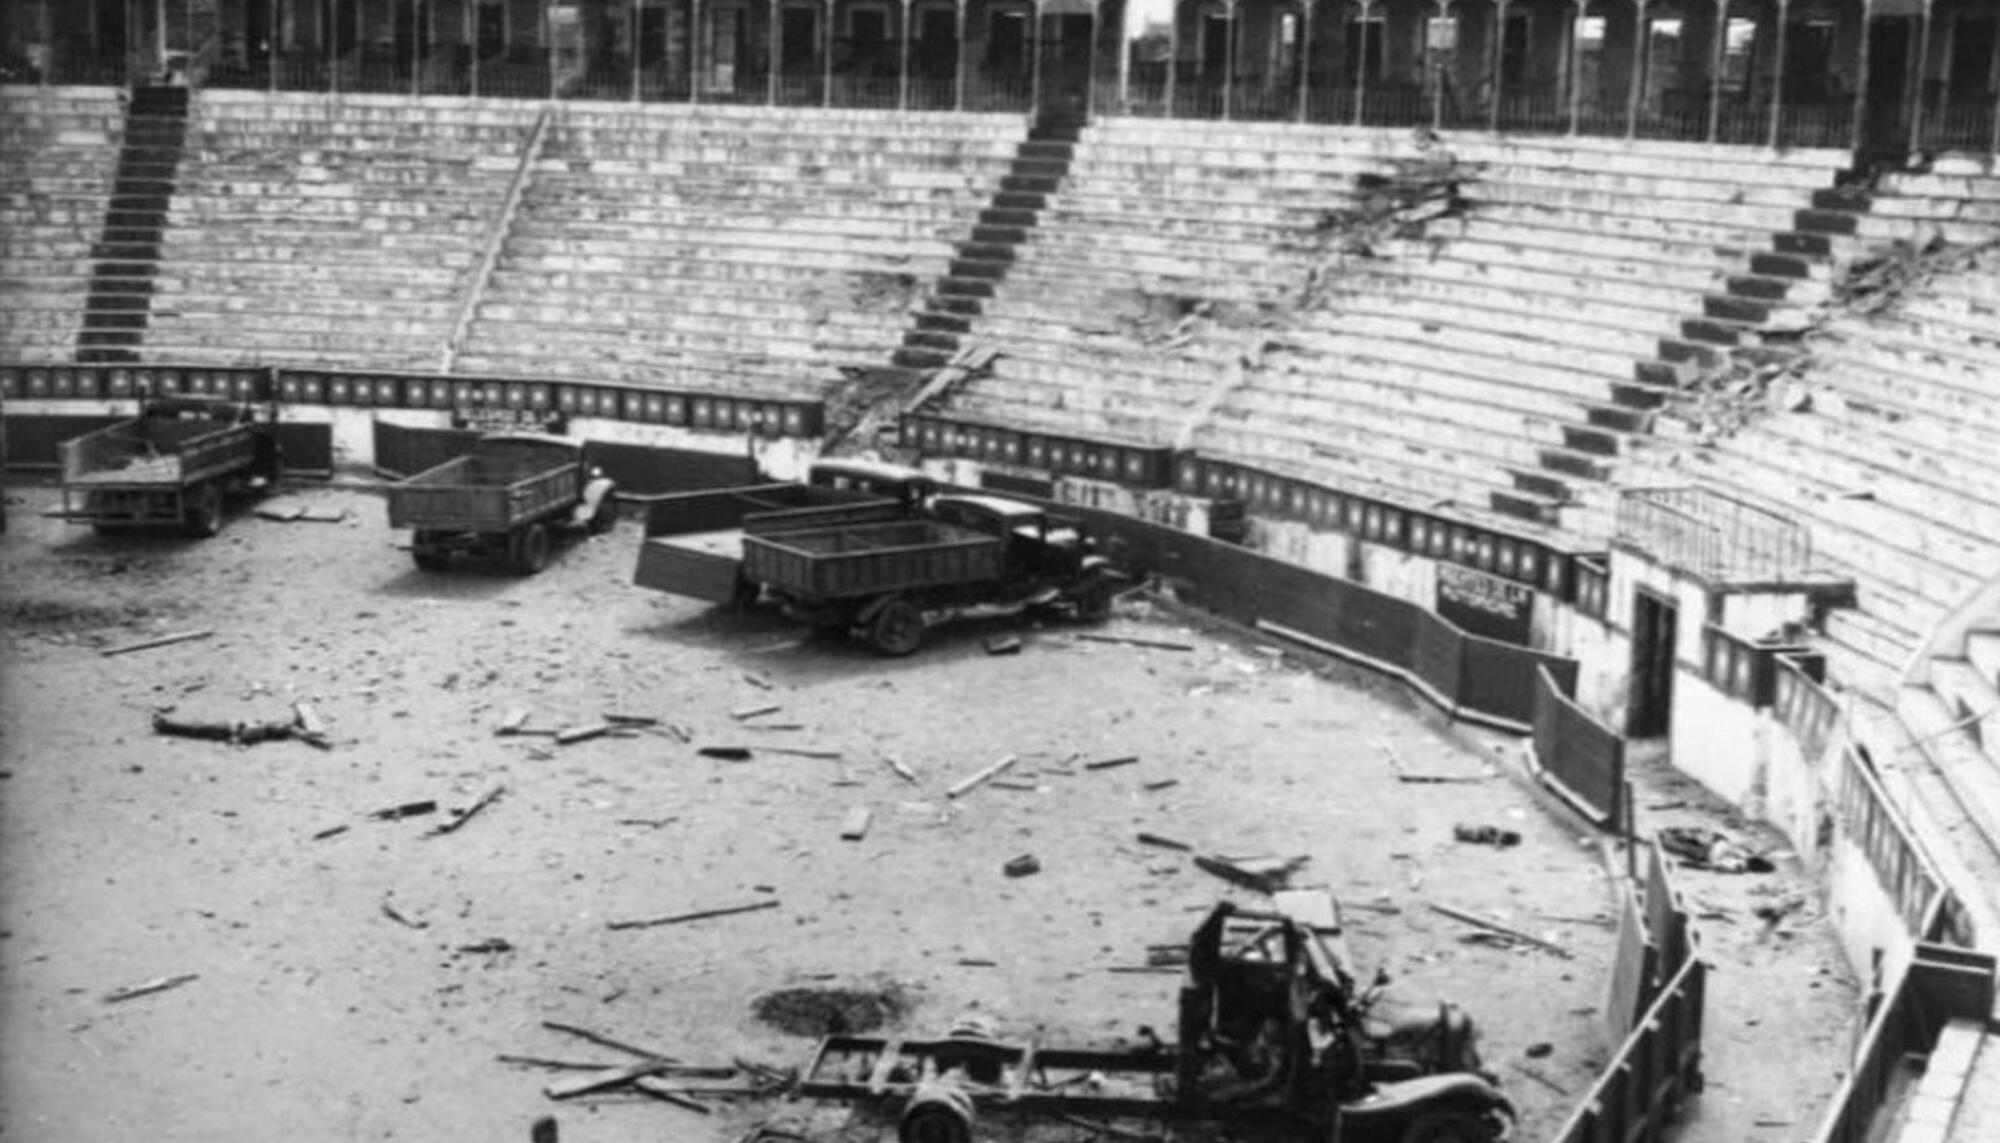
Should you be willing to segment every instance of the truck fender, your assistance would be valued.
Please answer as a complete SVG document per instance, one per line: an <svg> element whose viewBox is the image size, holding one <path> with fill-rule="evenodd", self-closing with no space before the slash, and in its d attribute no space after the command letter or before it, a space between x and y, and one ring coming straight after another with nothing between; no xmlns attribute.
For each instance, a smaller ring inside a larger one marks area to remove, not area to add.
<svg viewBox="0 0 2000 1143"><path fill-rule="evenodd" d="M1432 1108L1456 1108L1478 1113L1497 1111L1511 1121L1516 1115L1514 1107L1505 1096L1479 1076L1468 1073L1450 1073L1379 1084L1368 1095L1341 1105L1341 1117L1348 1122L1407 1115Z"/></svg>
<svg viewBox="0 0 2000 1143"><path fill-rule="evenodd" d="M870 600L854 616L853 627L863 627L870 623L890 603L903 597L895 593L889 593Z"/></svg>

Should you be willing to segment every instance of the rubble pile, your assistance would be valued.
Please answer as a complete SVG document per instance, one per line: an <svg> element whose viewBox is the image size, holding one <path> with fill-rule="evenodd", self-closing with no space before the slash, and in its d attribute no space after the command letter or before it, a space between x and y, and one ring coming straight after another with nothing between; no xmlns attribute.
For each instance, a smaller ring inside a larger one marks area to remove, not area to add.
<svg viewBox="0 0 2000 1143"><path fill-rule="evenodd" d="M1747 352L1740 350L1711 366L1689 361L1678 364L1679 395L1660 413L1665 427L1679 427L1706 448L1733 436L1771 412L1802 412L1837 407L1838 394L1815 390L1810 383L1817 345L1844 336L1831 326L1840 318L1892 318L1908 297L1940 276L1961 274L1987 266L2000 267L2000 242L1954 247L1935 235L1923 244L1901 240L1881 246L1841 268L1823 303L1775 314L1757 330L1758 344Z"/></svg>
<svg viewBox="0 0 2000 1143"><path fill-rule="evenodd" d="M1294 303L1300 309L1320 308L1339 293L1356 260L1380 260L1389 257L1388 246L1396 241L1443 240L1430 232L1432 223L1466 216L1474 206L1464 193L1465 186L1483 177L1484 164L1461 162L1426 131L1419 136L1417 157L1390 159L1390 173L1365 172L1356 176L1353 205L1323 211L1309 228L1277 247L1280 253L1304 257L1309 266Z"/></svg>

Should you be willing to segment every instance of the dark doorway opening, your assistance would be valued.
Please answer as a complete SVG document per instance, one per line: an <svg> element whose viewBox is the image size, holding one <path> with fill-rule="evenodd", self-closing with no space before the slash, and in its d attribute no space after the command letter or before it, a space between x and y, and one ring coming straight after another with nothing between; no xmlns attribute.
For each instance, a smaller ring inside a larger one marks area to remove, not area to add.
<svg viewBox="0 0 2000 1143"><path fill-rule="evenodd" d="M1678 620L1677 607L1671 600L1642 588L1635 593L1632 634L1633 643L1627 733L1632 738L1656 738L1668 734L1671 721Z"/></svg>
<svg viewBox="0 0 2000 1143"><path fill-rule="evenodd" d="M1042 114L1074 117L1083 115L1087 107L1091 68L1093 21L1090 15L1054 14L1044 17L1042 45L1044 51L1042 80L1044 88L1041 104Z"/></svg>

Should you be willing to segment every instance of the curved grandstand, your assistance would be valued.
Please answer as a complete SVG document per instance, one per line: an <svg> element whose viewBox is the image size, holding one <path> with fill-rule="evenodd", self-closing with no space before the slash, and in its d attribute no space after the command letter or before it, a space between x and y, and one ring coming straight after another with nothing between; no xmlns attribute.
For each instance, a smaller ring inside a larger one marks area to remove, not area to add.
<svg viewBox="0 0 2000 1143"><path fill-rule="evenodd" d="M1857 962L1874 952L1909 989L1934 958L2000 949L2000 625L2000 14L1975 1L1254 3L1163 5L1153 24L1116 2L721 5L695 3L173 4L174 20L14 2L14 81L0 90L0 372L15 463L149 380L213 392L274 369L298 424L321 427L326 464L389 464L382 432L442 430L468 401L568 412L574 432L628 445L762 458L786 477L822 448L894 454L950 479L1069 503L1237 619L1402 673L1452 712L1534 735L1549 778L1604 825L1626 827L1620 741L1662 739L1674 764L1780 829L1824 880ZM1884 1066L1866 1057L1822 1135L1847 1140L1881 1097ZM1869 1040L1885 1058L1938 1032L1915 1019ZM1248 584L1226 550L1238 542L1274 559Z"/></svg>

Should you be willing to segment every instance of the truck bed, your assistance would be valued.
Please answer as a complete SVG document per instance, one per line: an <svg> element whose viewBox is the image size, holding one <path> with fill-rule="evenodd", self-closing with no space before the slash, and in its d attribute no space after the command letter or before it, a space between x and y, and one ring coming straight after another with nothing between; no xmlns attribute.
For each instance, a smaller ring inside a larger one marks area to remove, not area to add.
<svg viewBox="0 0 2000 1143"><path fill-rule="evenodd" d="M173 486L202 480L253 462L255 454L255 426L210 421L143 417L115 424L60 444L63 478L65 485L91 487L122 486Z"/></svg>
<svg viewBox="0 0 2000 1143"><path fill-rule="evenodd" d="M748 536L743 543L746 576L801 601L852 599L895 591L979 582L999 578L1003 543L999 538L931 520L917 519Z"/></svg>
<svg viewBox="0 0 2000 1143"><path fill-rule="evenodd" d="M448 461L386 489L390 527L428 530L498 532L550 515L577 502L582 492L580 466L574 461L560 458L552 461L547 449L497 449L477 452Z"/></svg>
<svg viewBox="0 0 2000 1143"><path fill-rule="evenodd" d="M841 521L877 521L901 515L904 509L895 502L811 485L771 484L676 494L656 501L648 514L646 539L641 543L634 584L715 603L728 603L736 597L743 566L743 544L746 533L767 534L824 526Z"/></svg>

